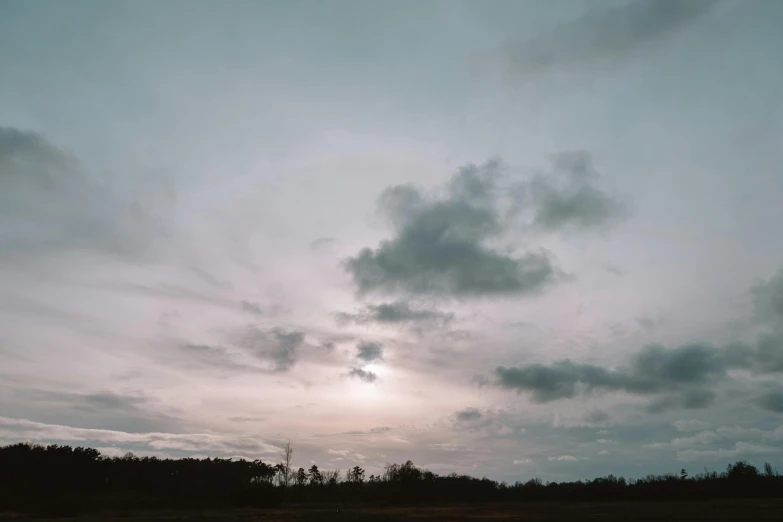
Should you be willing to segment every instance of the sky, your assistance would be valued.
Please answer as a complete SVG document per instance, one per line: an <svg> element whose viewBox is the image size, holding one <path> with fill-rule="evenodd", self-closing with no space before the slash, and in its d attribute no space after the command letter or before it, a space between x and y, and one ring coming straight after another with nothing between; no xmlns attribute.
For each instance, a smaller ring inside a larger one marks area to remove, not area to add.
<svg viewBox="0 0 783 522"><path fill-rule="evenodd" d="M438 473L463 473L512 482L537 477L554 480L723 468L736 460L783 465L783 187L780 146L783 141L783 3L774 0L440 1L45 1L0 0L0 445L24 441L93 446L108 455L243 457L277 463L285 440L293 442L295 466L343 469L357 465L376 475L387 462L411 461Z"/></svg>

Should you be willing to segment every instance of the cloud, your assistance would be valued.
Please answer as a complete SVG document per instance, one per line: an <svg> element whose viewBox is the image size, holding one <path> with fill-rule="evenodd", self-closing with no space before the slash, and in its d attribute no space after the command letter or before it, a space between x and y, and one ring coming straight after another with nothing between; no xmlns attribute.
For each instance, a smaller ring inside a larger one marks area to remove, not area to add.
<svg viewBox="0 0 783 522"><path fill-rule="evenodd" d="M783 413L783 392L770 392L763 395L756 400L756 404L763 409L776 413Z"/></svg>
<svg viewBox="0 0 783 522"><path fill-rule="evenodd" d="M234 353L222 346L217 346L202 344L191 344L187 343L180 346L183 352L196 359L211 369L219 369L234 372L241 371L245 372L249 371L251 372L260 371L260 368L242 362L239 354Z"/></svg>
<svg viewBox="0 0 783 522"><path fill-rule="evenodd" d="M134 433L109 430L76 428L63 425L46 424L17 418L0 417L0 440L13 441L25 440L30 441L54 441L72 443L109 443L139 446L146 449L176 452L204 452L234 455L238 453L255 454L278 454L280 450L275 446L264 442L256 437L245 437L205 433L181 434L154 432Z"/></svg>
<svg viewBox="0 0 783 522"><path fill-rule="evenodd" d="M387 426L377 426L379 427L374 427L367 430L355 430L341 433L344 435L360 436L369 435L376 435L386 433L392 431L392 428Z"/></svg>
<svg viewBox="0 0 783 522"><path fill-rule="evenodd" d="M361 312L356 314L340 313L334 314L339 323L353 322L359 324L379 323L380 324L425 323L445 325L453 320L455 314L442 312L432 309L422 309L412 308L407 301L398 300L392 302L375 305L367 305Z"/></svg>
<svg viewBox="0 0 783 522"><path fill-rule="evenodd" d="M583 393L620 392L644 396L658 396L648 407L649 412L659 412L674 409L696 409L708 407L717 396L711 388L728 377L727 372L734 369L748 370L756 374L783 372L783 335L766 334L758 337L756 344L732 343L723 347L715 347L707 344L693 343L674 348L649 344L633 356L629 365L617 368L608 368L591 364L580 364L567 359L547 365L536 364L514 367L499 366L495 370L496 386L529 393L534 401L541 403L570 398Z"/></svg>
<svg viewBox="0 0 783 522"><path fill-rule="evenodd" d="M636 318L637 323L646 330L650 331L655 329L663 324L663 319L660 317L652 317L643 315Z"/></svg>
<svg viewBox="0 0 783 522"><path fill-rule="evenodd" d="M553 172L546 176L537 176L530 183L527 190L534 213L533 224L547 231L568 229L579 230L604 227L615 223L627 214L625 207L618 198L608 195L597 188L593 183L600 177L593 167L591 155L584 151L561 152L553 158Z"/></svg>
<svg viewBox="0 0 783 522"><path fill-rule="evenodd" d="M459 411L456 414L456 419L459 421L472 421L480 419L482 417L482 413L476 408L469 407Z"/></svg>
<svg viewBox="0 0 783 522"><path fill-rule="evenodd" d="M103 409L124 410L135 410L138 406L148 401L143 397L120 395L108 392L89 394L82 396L86 407Z"/></svg>
<svg viewBox="0 0 783 522"><path fill-rule="evenodd" d="M516 459L511 462L515 465L525 465L530 464L532 463L532 459L528 458L519 458L521 459Z"/></svg>
<svg viewBox="0 0 783 522"><path fill-rule="evenodd" d="M562 455L560 456L552 457L548 457L547 460L550 461L575 461L579 460L575 457L570 455Z"/></svg>
<svg viewBox="0 0 783 522"><path fill-rule="evenodd" d="M712 390L702 389L688 390L681 394L674 394L665 396L650 403L647 407L647 411L654 413L659 413L664 411L680 409L702 409L711 405L714 401L716 394Z"/></svg>
<svg viewBox="0 0 783 522"><path fill-rule="evenodd" d="M579 19L562 24L520 45L509 45L501 52L502 60L512 72L524 76L560 68L582 68L604 62L617 63L631 59L639 52L649 47L656 42L669 38L705 16L716 2L712 0L638 0L621 6L594 10Z"/></svg>
<svg viewBox="0 0 783 522"><path fill-rule="evenodd" d="M241 304L242 310L251 314L256 315L263 315L264 311L258 303L247 301L242 301Z"/></svg>
<svg viewBox="0 0 783 522"><path fill-rule="evenodd" d="M107 391L91 393L75 393L66 391L19 387L10 389L9 402L0 406L5 412L17 415L31 415L43 421L58 423L67 421L78 425L94 425L97 421L102 426L129 432L138 432L150 430L166 430L178 425L178 419L161 412L158 404L141 394L124 394Z"/></svg>
<svg viewBox="0 0 783 522"><path fill-rule="evenodd" d="M780 269L775 275L768 280L760 280L752 289L755 316L758 321L770 325L774 328L780 327L783 328L783 269Z"/></svg>
<svg viewBox="0 0 783 522"><path fill-rule="evenodd" d="M550 253L533 247L520 254L513 254L513 244L508 244L509 233L577 231L606 227L620 220L628 213L619 199L596 187L600 176L594 168L591 155L584 151L566 151L553 155L551 171L526 179L511 179L498 161L491 161L479 166L470 164L463 167L439 190L426 194L410 184L387 188L378 199L379 212L386 217L394 230L394 235L374 248L365 248L345 261L345 267L361 295L373 293L462 298L535 294L564 278Z"/></svg>
<svg viewBox="0 0 783 522"><path fill-rule="evenodd" d="M499 166L495 161L481 166L469 165L461 168L450 180L440 195L428 198L413 187L406 185L389 188L379 198L379 210L388 217L395 229L395 237L381 242L376 249L364 248L357 255L346 260L345 267L362 296L372 292L392 294L401 292L410 295L427 295L462 298L484 296L532 294L555 282L559 277L550 255L542 251L531 251L519 256L513 256L490 247L490 242L501 239L505 230L501 212L500 192L497 185Z"/></svg>
<svg viewBox="0 0 783 522"><path fill-rule="evenodd" d="M694 435L686 437L679 437L667 442L660 442L652 443L648 445L651 448L688 448L695 445L701 445L713 443L721 439L721 435L713 431L704 431Z"/></svg>
<svg viewBox="0 0 783 522"><path fill-rule="evenodd" d="M640 395L649 395L682 389L686 392L682 400L691 408L708 402L704 393L699 390L689 390L685 388L707 382L726 373L727 363L718 350L705 345L694 344L671 349L656 345L646 347L635 356L629 368L610 369L590 364L578 364L566 359L549 365L535 364L508 368L500 365L495 371L498 386L531 393L533 400L542 403L576 396L582 388L587 391L620 391Z"/></svg>
<svg viewBox="0 0 783 522"><path fill-rule="evenodd" d="M0 233L6 255L34 254L44 249L79 249L134 257L148 253L154 242L166 238L169 231L166 219L175 204L175 194L172 188L159 181L139 187L111 187L87 175L74 156L59 149L38 134L0 126L0 215L4 223Z"/></svg>
<svg viewBox="0 0 783 522"><path fill-rule="evenodd" d="M369 383L375 382L378 377L374 372L362 369L357 367L352 367L349 372L348 375L353 378L357 378L364 382Z"/></svg>
<svg viewBox="0 0 783 522"><path fill-rule="evenodd" d="M689 419L687 420L678 420L673 422L672 425L679 431L699 431L707 429L710 425L706 422L694 419Z"/></svg>
<svg viewBox="0 0 783 522"><path fill-rule="evenodd" d="M594 410L585 415L585 419L589 424L594 426L599 425L603 425L607 423L611 420L611 416L605 412L600 410Z"/></svg>
<svg viewBox="0 0 783 522"><path fill-rule="evenodd" d="M732 448L709 449L705 450L689 449L676 452L678 460L685 461L710 460L729 460L747 456L767 454L780 452L779 448L742 442L736 442Z"/></svg>
<svg viewBox="0 0 783 522"><path fill-rule="evenodd" d="M383 360L383 346L381 343L371 342L360 342L357 346L357 350L355 356L358 359L366 363Z"/></svg>
<svg viewBox="0 0 783 522"><path fill-rule="evenodd" d="M251 325L239 339L239 345L251 350L255 357L272 362L272 371L283 372L290 370L297 361L297 349L304 344L305 333L301 331L276 328L263 330Z"/></svg>
<svg viewBox="0 0 783 522"><path fill-rule="evenodd" d="M345 457L347 457L350 452L349 450L340 450L328 449L327 453L331 455L335 455Z"/></svg>

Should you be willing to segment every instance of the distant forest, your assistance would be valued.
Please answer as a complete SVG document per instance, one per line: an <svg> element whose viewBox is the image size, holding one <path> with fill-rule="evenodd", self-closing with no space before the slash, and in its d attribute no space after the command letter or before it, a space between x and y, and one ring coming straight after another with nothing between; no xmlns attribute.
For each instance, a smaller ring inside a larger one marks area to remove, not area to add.
<svg viewBox="0 0 783 522"><path fill-rule="evenodd" d="M278 465L254 460L137 457L130 453L122 457L107 457L90 448L20 443L0 448L0 512L45 512L51 515L70 515L93 510L175 508L179 509L242 506L266 507L314 504L440 504L469 502L600 501L640 501L712 499L732 497L783 497L783 477L768 463L762 471L744 461L729 464L724 472L705 471L691 476L685 471L630 480L612 475L590 480L570 482L545 482L537 478L509 483L457 474L441 475L419 468L409 461L402 464L386 464L383 474L367 476L363 468L356 466L345 471L320 469L315 464L307 469L292 466L292 447L288 443Z"/></svg>

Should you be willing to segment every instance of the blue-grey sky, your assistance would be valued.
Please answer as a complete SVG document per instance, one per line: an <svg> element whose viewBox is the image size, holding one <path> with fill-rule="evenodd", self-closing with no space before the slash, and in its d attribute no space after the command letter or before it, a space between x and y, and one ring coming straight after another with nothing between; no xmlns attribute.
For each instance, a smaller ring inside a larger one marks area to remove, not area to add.
<svg viewBox="0 0 783 522"><path fill-rule="evenodd" d="M453 471L513 481L534 476L555 479L724 467L731 460L782 462L783 446L783 176L780 171L783 136L783 3L775 0L439 1L1 1L0 6L0 444L26 440L89 445L113 454L242 456L275 461L283 440L294 442L296 465L343 469L358 464L375 474L386 462L408 460L442 474Z"/></svg>

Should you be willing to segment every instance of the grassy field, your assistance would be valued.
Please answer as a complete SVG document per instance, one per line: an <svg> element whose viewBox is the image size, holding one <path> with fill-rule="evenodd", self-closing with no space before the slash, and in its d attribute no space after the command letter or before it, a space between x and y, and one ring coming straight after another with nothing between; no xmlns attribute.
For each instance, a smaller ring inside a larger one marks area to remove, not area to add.
<svg viewBox="0 0 783 522"><path fill-rule="evenodd" d="M780 520L783 512L783 499L765 500L729 500L716 502L582 503L546 503L471 505L427 507L352 507L339 509L333 508L292 507L270 510L243 510L180 512L167 511L120 515L108 513L80 517L71 520L88 521L95 520L125 522L158 521L163 522L185 521L194 522L249 522L253 521L280 522L387 521L445 522L450 521L619 521L667 521L737 521ZM35 520L64 520L60 519L37 519Z"/></svg>

